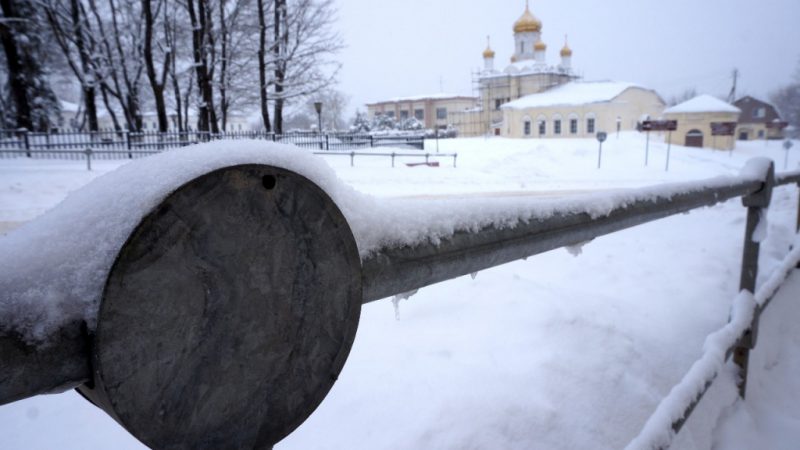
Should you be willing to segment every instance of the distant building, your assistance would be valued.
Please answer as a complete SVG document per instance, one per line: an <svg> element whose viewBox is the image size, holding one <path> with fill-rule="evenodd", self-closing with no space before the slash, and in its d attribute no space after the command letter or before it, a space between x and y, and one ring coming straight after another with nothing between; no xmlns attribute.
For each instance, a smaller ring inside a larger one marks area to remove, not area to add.
<svg viewBox="0 0 800 450"><path fill-rule="evenodd" d="M59 100L60 106L60 115L51 118L55 126L52 127L52 131L76 131L80 129L88 129L88 122L84 116L83 105L63 100ZM100 130L113 130L113 122L106 109L98 105L97 110L98 126Z"/></svg>
<svg viewBox="0 0 800 450"><path fill-rule="evenodd" d="M399 122L413 117L423 124L427 129L444 128L453 124L454 113L461 112L476 107L476 98L468 96L444 94L435 94L433 95L399 98L368 104L368 117L373 118L380 116L388 116Z"/></svg>
<svg viewBox="0 0 800 450"><path fill-rule="evenodd" d="M663 100L655 91L630 83L612 82L571 82L537 94L529 95L502 105L502 135L518 138L579 138L592 137L599 131L611 132L633 130L643 117L659 117L666 106Z"/></svg>
<svg viewBox="0 0 800 450"><path fill-rule="evenodd" d="M566 42L560 52L561 61L556 65L548 65L546 57L547 45L542 38L542 21L532 14L527 3L524 13L513 25L515 48L509 64L502 71L495 68L495 53L489 44L483 54L484 66L477 79L480 100L478 107L462 117L459 126L460 133L465 135L502 134L504 113L501 106L509 102L533 94L539 93L575 80L579 78L572 68L572 58L573 52Z"/></svg>
<svg viewBox="0 0 800 450"><path fill-rule="evenodd" d="M739 124L736 134L738 140L773 139L781 139L785 136L783 130L779 127L767 127L767 123L779 123L782 121L776 109L773 105L746 95L733 104L742 111L739 120Z"/></svg>
<svg viewBox="0 0 800 450"><path fill-rule="evenodd" d="M712 132L712 123L725 123L738 122L741 110L735 106L709 95L701 95L667 109L663 112L665 120L678 120L678 129L671 133L671 143L685 146L711 148L722 150L732 150L734 146L734 136L714 136Z"/></svg>

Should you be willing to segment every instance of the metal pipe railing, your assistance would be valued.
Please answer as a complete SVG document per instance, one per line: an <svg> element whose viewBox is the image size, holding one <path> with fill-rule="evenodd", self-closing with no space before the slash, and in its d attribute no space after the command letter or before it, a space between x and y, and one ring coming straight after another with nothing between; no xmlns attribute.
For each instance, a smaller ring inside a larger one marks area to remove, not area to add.
<svg viewBox="0 0 800 450"><path fill-rule="evenodd" d="M427 243L409 247L391 247L379 249L363 261L364 303L405 292L565 246L576 245L620 230L757 192L762 188L763 182L756 180L745 180L725 186L691 190L694 185L686 184L685 192L666 197L644 198L616 208L603 216L595 217L587 212L567 212L555 213L551 217L518 224L515 228L487 227L477 232L460 231L436 244ZM680 192L682 185L676 184L676 191Z"/></svg>

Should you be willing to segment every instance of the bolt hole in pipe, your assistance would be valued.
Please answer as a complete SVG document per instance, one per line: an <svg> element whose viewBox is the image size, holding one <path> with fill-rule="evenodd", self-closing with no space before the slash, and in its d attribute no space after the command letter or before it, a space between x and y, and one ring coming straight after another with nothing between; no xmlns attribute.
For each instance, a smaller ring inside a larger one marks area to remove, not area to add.
<svg viewBox="0 0 800 450"><path fill-rule="evenodd" d="M275 188L277 181L275 176L271 175L267 175L262 178L262 184L266 190L271 190Z"/></svg>

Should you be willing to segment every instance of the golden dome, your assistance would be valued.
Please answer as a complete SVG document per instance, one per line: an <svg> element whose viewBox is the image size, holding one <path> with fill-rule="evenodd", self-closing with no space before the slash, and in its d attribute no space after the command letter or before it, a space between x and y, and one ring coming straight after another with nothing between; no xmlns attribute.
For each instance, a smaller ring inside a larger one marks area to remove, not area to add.
<svg viewBox="0 0 800 450"><path fill-rule="evenodd" d="M526 7L525 11L521 17L514 23L513 29L515 33L532 32L540 32L542 27L542 22L531 13L528 6L528 2L526 0Z"/></svg>
<svg viewBox="0 0 800 450"><path fill-rule="evenodd" d="M495 56L495 52L491 49L488 35L487 38L487 47L484 51L483 54L483 58L494 58Z"/></svg>
<svg viewBox="0 0 800 450"><path fill-rule="evenodd" d="M561 49L560 54L563 57L571 57L572 55L572 51L570 47L568 45L567 39L565 36L565 43L563 48Z"/></svg>
<svg viewBox="0 0 800 450"><path fill-rule="evenodd" d="M545 43L540 39L534 44L534 50L537 51L545 51L547 47Z"/></svg>

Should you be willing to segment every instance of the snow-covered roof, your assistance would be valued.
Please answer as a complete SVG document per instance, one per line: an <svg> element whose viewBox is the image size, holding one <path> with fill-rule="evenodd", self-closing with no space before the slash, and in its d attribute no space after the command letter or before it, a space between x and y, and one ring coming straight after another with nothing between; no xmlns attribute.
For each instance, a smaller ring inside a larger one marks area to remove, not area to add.
<svg viewBox="0 0 800 450"><path fill-rule="evenodd" d="M426 95L421 95L405 97L399 97L390 99L383 101L379 101L370 104L384 103L417 101L430 100L457 99L463 98L474 99L474 97L467 95L454 94L444 93L440 93L436 94Z"/></svg>
<svg viewBox="0 0 800 450"><path fill-rule="evenodd" d="M695 97L687 101L674 106L665 110L664 114L677 113L697 113L714 112L741 113L740 109L730 104L710 95L703 94Z"/></svg>
<svg viewBox="0 0 800 450"><path fill-rule="evenodd" d="M520 109L567 105L578 105L596 103L609 102L630 88L642 88L634 83L601 81L599 82L572 82L561 85L540 93L529 95L505 104L501 108L514 109Z"/></svg>

